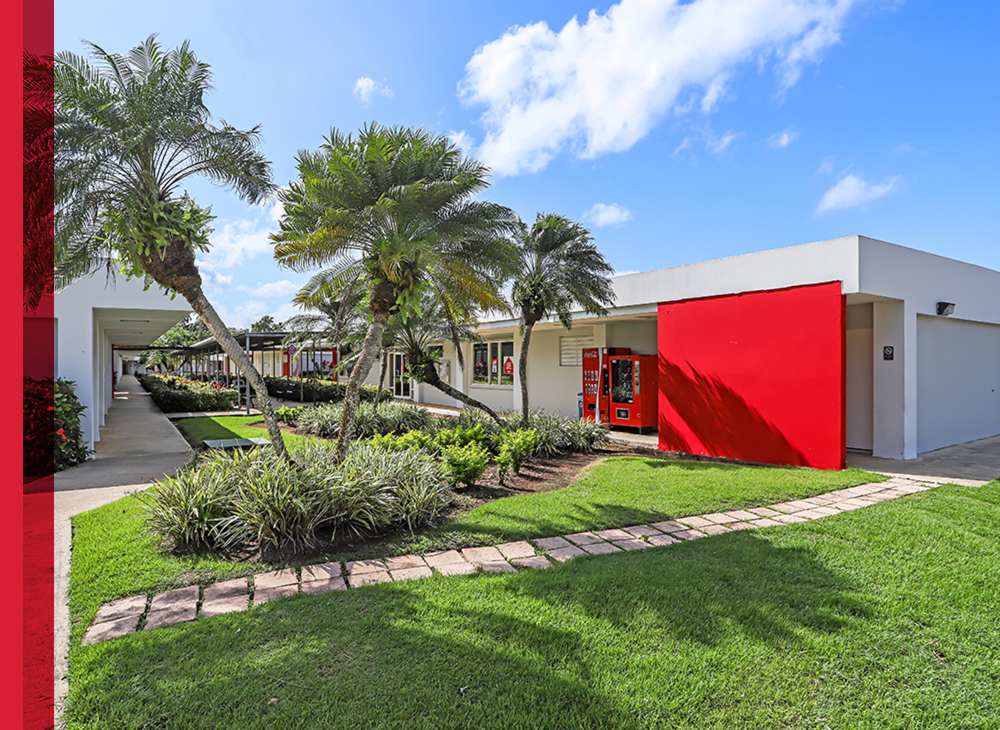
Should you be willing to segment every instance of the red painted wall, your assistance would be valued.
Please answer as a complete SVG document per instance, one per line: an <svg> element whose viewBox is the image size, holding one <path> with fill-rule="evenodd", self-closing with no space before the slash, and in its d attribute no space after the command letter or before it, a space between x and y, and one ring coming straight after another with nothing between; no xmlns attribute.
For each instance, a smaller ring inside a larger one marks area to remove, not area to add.
<svg viewBox="0 0 1000 730"><path fill-rule="evenodd" d="M766 463L799 465L827 469L843 469L846 453L845 327L846 303L839 281L823 284L659 304L658 311L659 386L659 449Z"/></svg>

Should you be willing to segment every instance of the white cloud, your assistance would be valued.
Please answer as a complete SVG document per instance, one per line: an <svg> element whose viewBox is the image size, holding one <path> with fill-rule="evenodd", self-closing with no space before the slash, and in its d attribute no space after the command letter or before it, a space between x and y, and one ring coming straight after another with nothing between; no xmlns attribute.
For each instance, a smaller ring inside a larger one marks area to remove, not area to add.
<svg viewBox="0 0 1000 730"><path fill-rule="evenodd" d="M823 175L831 173L834 171L835 158L832 156L828 156L823 159L815 175Z"/></svg>
<svg viewBox="0 0 1000 730"><path fill-rule="evenodd" d="M463 152L467 153L471 151L475 145L475 140L466 131L462 130L460 131L450 130L447 136L450 142L461 149Z"/></svg>
<svg viewBox="0 0 1000 730"><path fill-rule="evenodd" d="M221 274L210 262L203 260L196 260L196 264L199 270L205 289L216 290L222 289L229 286L233 280L233 276Z"/></svg>
<svg viewBox="0 0 1000 730"><path fill-rule="evenodd" d="M365 106L370 104L376 94L392 99L393 94L392 90L383 83L379 83L368 77L361 77L356 82L354 86L354 92Z"/></svg>
<svg viewBox="0 0 1000 730"><path fill-rule="evenodd" d="M479 48L467 65L460 90L465 103L486 105L482 120L487 135L477 153L499 176L542 170L555 155L568 148L584 159L631 148L670 113L687 114L696 104L703 114L710 113L727 95L727 85L738 67L746 63L774 61L780 93L796 83L805 64L818 62L823 52L837 42L849 8L866 0L699 0L682 4L678 1L622 0L602 15L593 10L582 25L575 17L556 33L544 22L511 28L503 36Z"/></svg>
<svg viewBox="0 0 1000 730"><path fill-rule="evenodd" d="M729 131L719 139L710 139L707 144L709 150L716 154L720 154L726 150L733 142L742 137L744 133L740 132Z"/></svg>
<svg viewBox="0 0 1000 730"><path fill-rule="evenodd" d="M292 282L287 280L283 280L259 285L255 288L251 288L244 285L238 285L235 289L248 293L257 298L270 298L284 296L290 296L298 292L300 287Z"/></svg>
<svg viewBox="0 0 1000 730"><path fill-rule="evenodd" d="M268 216L270 221L277 227L277 226L284 215L284 205L280 200L276 199L268 208Z"/></svg>
<svg viewBox="0 0 1000 730"><path fill-rule="evenodd" d="M871 201L885 196L893 192L903 179L898 175L888 179L885 183L878 185L873 184L854 174L848 174L838 180L836 184L824 193L814 214L820 214L831 211L848 209L864 205Z"/></svg>
<svg viewBox="0 0 1000 730"><path fill-rule="evenodd" d="M583 215L583 219L598 228L608 226L619 226L632 219L633 213L626 208L616 203L609 204L597 203L587 210Z"/></svg>
<svg viewBox="0 0 1000 730"><path fill-rule="evenodd" d="M778 149L785 148L798 138L798 133L793 130L783 130L772 135L767 141L768 146Z"/></svg>
<svg viewBox="0 0 1000 730"><path fill-rule="evenodd" d="M204 259L214 266L216 270L230 268L244 263L262 253L270 253L272 246L269 237L270 230L261 227L258 221L245 219L237 221L228 221L210 237L211 250L204 255Z"/></svg>

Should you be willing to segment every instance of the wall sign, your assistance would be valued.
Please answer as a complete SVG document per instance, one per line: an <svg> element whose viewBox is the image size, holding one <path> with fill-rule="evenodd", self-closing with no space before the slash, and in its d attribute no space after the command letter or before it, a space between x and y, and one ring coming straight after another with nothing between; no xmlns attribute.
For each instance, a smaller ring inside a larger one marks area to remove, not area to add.
<svg viewBox="0 0 1000 730"><path fill-rule="evenodd" d="M888 361L894 360L894 346L884 346L883 349L883 360Z"/></svg>

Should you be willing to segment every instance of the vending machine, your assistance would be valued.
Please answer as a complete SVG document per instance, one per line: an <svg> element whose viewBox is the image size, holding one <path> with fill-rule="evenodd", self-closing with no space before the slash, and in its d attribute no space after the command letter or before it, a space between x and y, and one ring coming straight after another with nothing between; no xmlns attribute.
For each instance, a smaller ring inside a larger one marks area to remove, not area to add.
<svg viewBox="0 0 1000 730"><path fill-rule="evenodd" d="M610 394L609 401L610 425L635 428L641 433L656 429L658 425L658 364L656 355L629 355L609 357Z"/></svg>
<svg viewBox="0 0 1000 730"><path fill-rule="evenodd" d="M610 390L609 381L609 358L613 355L627 355L631 352L630 348L583 348L582 352L583 366L583 418L610 424L609 399Z"/></svg>

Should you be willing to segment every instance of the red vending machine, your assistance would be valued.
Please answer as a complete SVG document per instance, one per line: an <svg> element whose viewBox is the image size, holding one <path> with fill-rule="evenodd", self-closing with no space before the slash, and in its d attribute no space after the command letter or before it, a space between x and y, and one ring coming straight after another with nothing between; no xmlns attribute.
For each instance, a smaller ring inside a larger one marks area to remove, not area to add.
<svg viewBox="0 0 1000 730"><path fill-rule="evenodd" d="M610 356L610 422L612 426L621 426L635 428L641 433L656 429L658 425L658 364L656 355Z"/></svg>
<svg viewBox="0 0 1000 730"><path fill-rule="evenodd" d="M627 355L631 352L630 348L583 348L583 418L590 420L598 420L603 423L610 424L609 399L610 390L609 381L609 358L613 355Z"/></svg>

